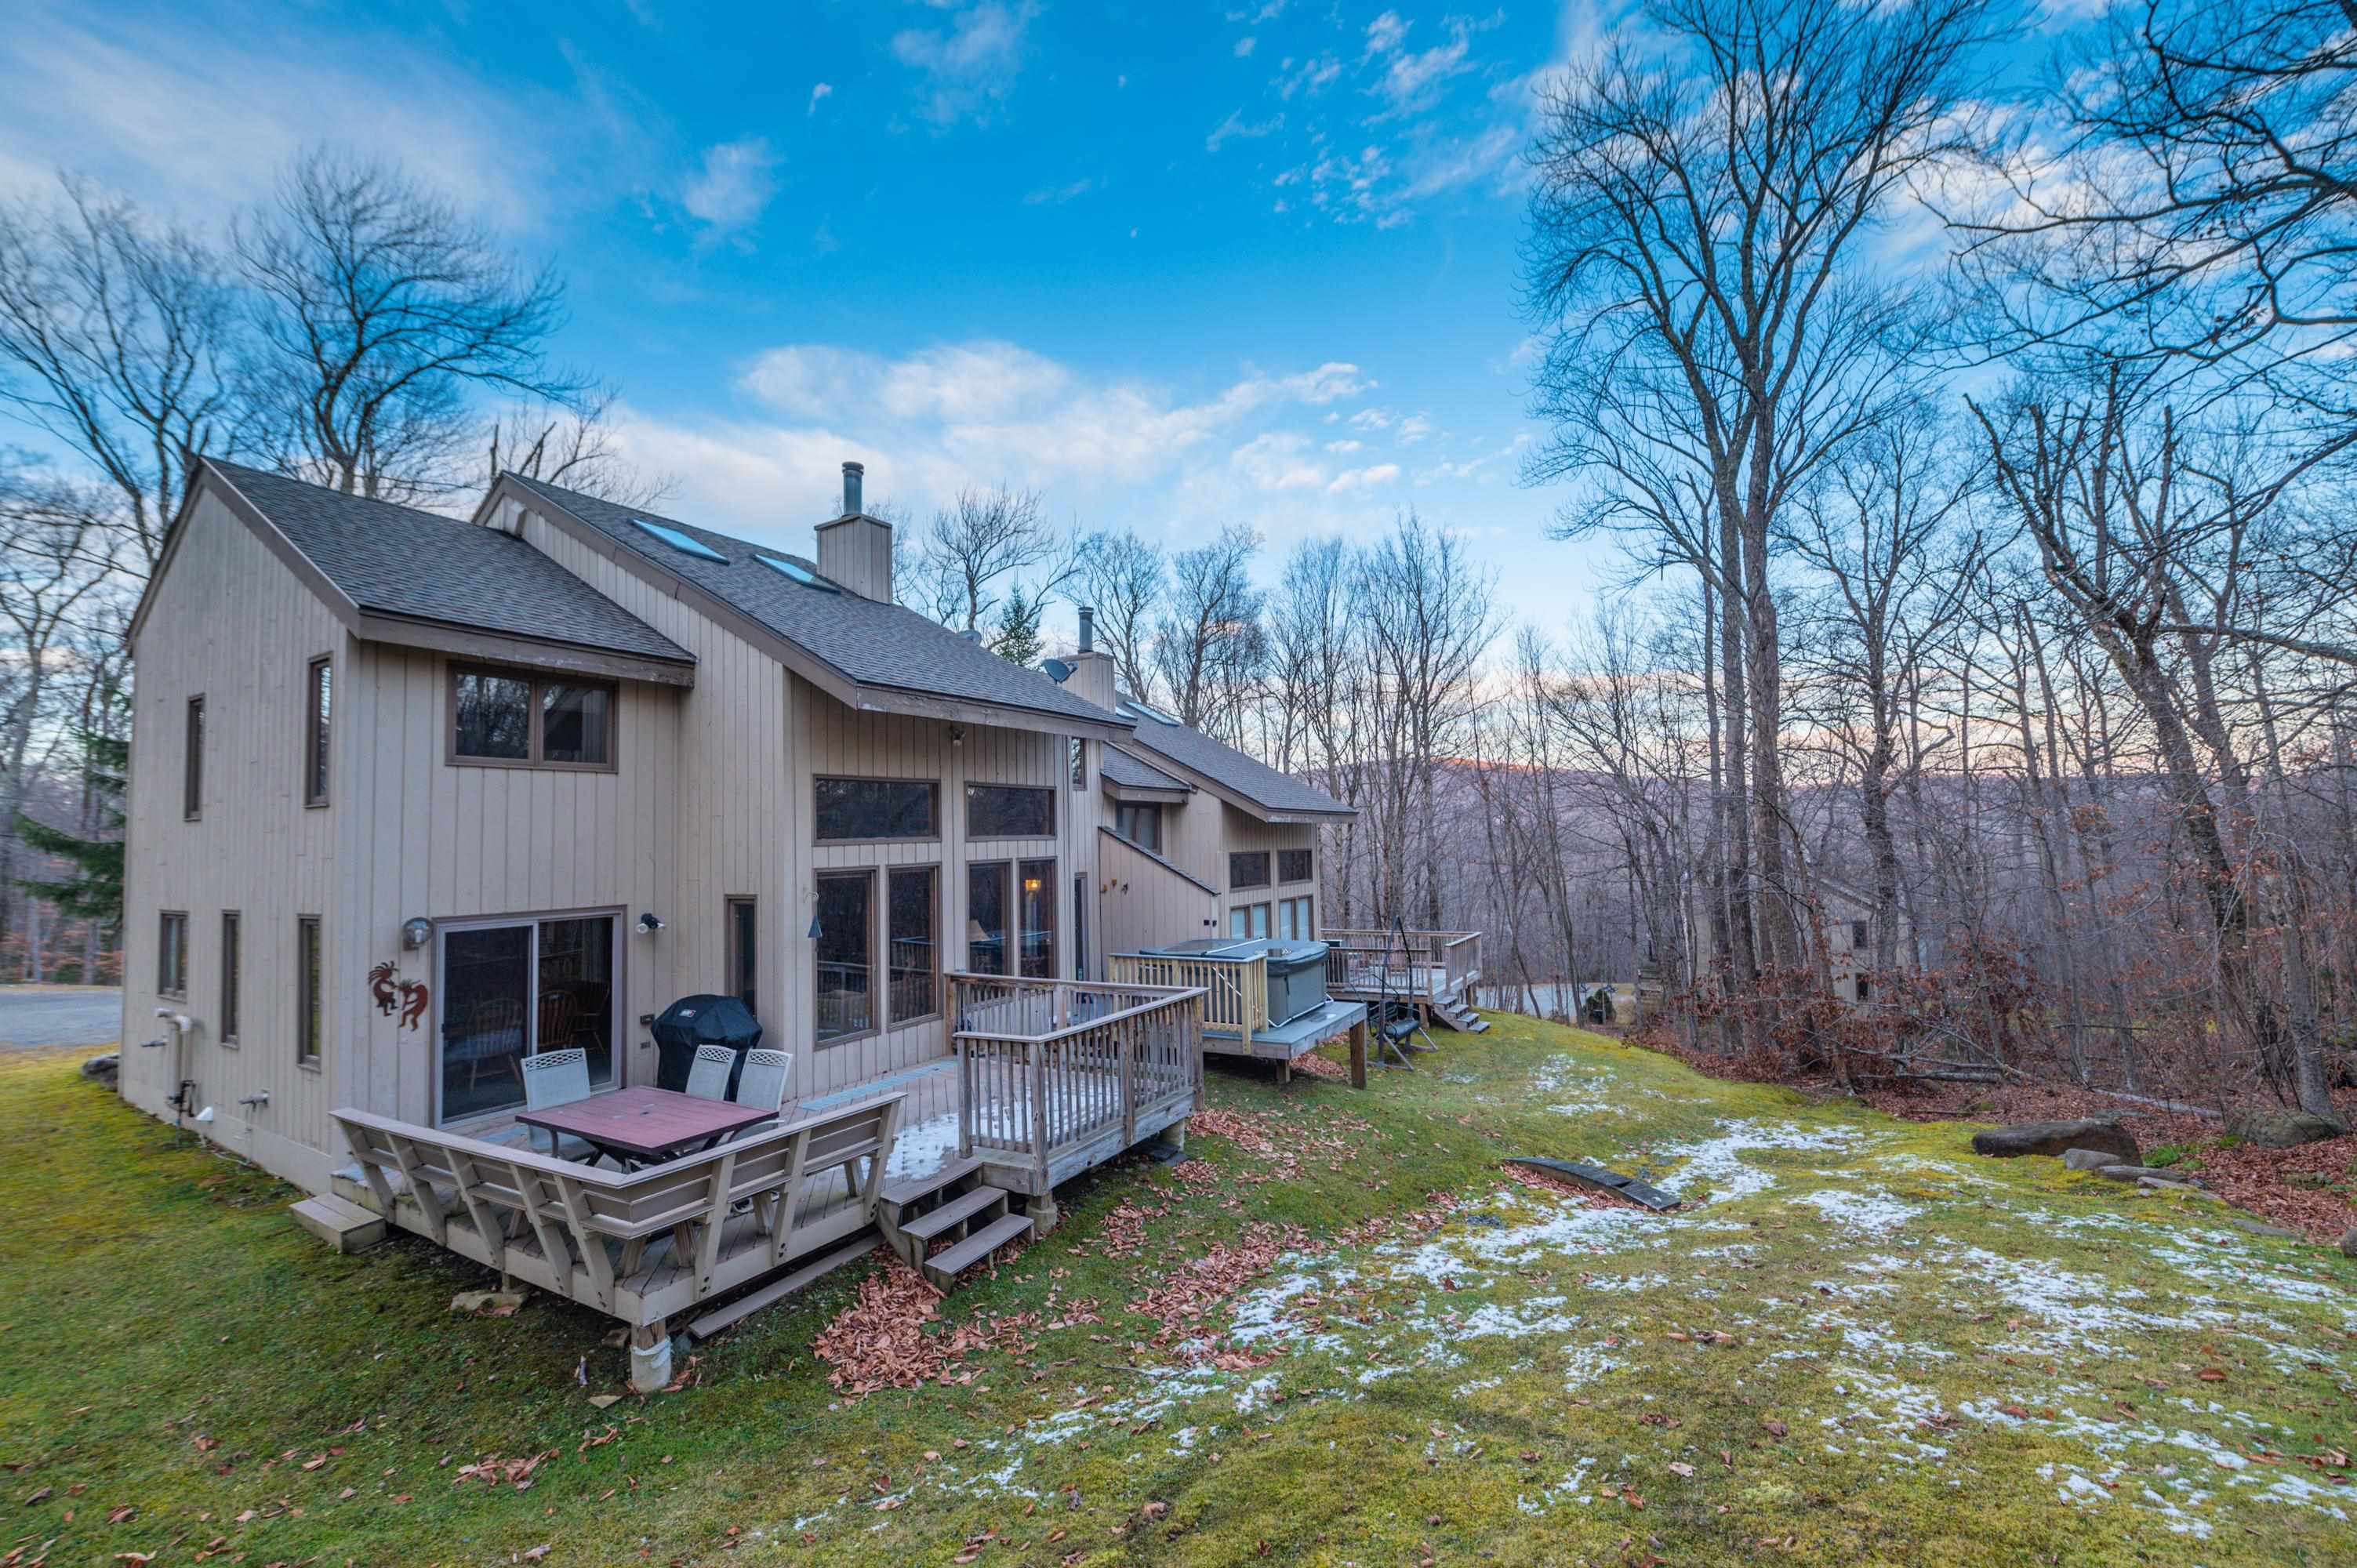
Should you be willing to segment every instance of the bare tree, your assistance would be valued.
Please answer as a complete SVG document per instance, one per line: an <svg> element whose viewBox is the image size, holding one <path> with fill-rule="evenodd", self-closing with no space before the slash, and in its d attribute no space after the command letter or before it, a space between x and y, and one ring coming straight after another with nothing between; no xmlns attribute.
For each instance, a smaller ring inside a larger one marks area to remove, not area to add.
<svg viewBox="0 0 2357 1568"><path fill-rule="evenodd" d="M623 458L615 445L609 417L619 395L610 385L585 391L576 401L520 403L495 414L488 435L486 486L507 471L631 507L653 506L676 489L675 478L642 476Z"/></svg>
<svg viewBox="0 0 2357 1568"><path fill-rule="evenodd" d="M562 285L552 269L527 270L443 199L391 166L321 149L306 154L286 172L272 202L238 221L232 241L263 340L253 407L253 444L287 472L343 490L402 501L434 496L452 488L479 425L472 402L484 393L575 406L584 389L578 381L546 365L544 345L562 321Z"/></svg>
<svg viewBox="0 0 2357 1568"><path fill-rule="evenodd" d="M1904 369L1921 326L1901 293L1870 275L1867 243L1909 199L1910 179L1973 146L1967 61L1984 22L1982 0L1923 0L1864 11L1841 0L1663 0L1649 8L1646 43L1616 42L1596 63L1576 66L1551 101L1538 145L1530 246L1532 306L1552 333L1538 381L1538 408L1560 434L1532 468L1535 478L1561 479L1601 460L1609 475L1657 470L1694 488L1714 529L1719 589L1741 604L1744 731L1726 765L1748 783L1751 846L1760 877L1763 961L1792 970L1802 956L1781 746L1781 650L1767 554L1780 509L1824 456L1913 397ZM1699 523L1666 485L1647 488L1637 510Z"/></svg>
<svg viewBox="0 0 2357 1568"><path fill-rule="evenodd" d="M150 224L126 201L105 195L86 179L65 177L61 200L46 205L22 199L0 213L0 402L77 455L110 487L121 507L118 532L129 544L123 564L143 576L152 568L186 486L190 455L223 450L239 415L231 379L241 344L234 295L213 254L187 233Z"/></svg>
<svg viewBox="0 0 2357 1568"><path fill-rule="evenodd" d="M1131 531L1098 534L1081 556L1079 583L1093 607L1096 635L1115 661L1117 675L1125 688L1144 700L1154 701L1151 640L1153 627L1160 610L1168 577L1167 566L1160 551Z"/></svg>
<svg viewBox="0 0 2357 1568"><path fill-rule="evenodd" d="M1212 542L1173 557L1164 612L1157 625L1152 660L1161 689L1178 719L1190 726L1236 736L1242 714L1243 687L1259 673L1265 656L1265 642L1260 623L1263 596L1251 582L1251 565L1261 543L1256 532L1232 524Z"/></svg>
<svg viewBox="0 0 2357 1568"><path fill-rule="evenodd" d="M1037 493L1001 486L988 490L963 489L950 507L936 511L918 542L911 587L914 603L935 618L962 630L977 631L1008 588L1020 584L1029 600L1041 603L1059 594L1081 574L1086 541L1075 532L1060 531L1048 521Z"/></svg>

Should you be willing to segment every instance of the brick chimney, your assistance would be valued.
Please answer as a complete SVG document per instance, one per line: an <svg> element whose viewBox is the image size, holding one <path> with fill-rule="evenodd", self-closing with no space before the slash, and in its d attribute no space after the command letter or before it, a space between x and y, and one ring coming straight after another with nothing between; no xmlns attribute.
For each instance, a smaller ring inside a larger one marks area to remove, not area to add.
<svg viewBox="0 0 2357 1568"><path fill-rule="evenodd" d="M821 575L864 597L888 603L893 599L892 527L888 522L865 513L863 497L864 466L857 461L843 463L844 514L816 528L816 564Z"/></svg>

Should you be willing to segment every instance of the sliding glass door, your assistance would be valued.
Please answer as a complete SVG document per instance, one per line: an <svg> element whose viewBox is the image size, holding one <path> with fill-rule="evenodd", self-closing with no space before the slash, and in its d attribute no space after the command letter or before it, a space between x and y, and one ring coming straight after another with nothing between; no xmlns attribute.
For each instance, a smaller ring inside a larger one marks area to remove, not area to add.
<svg viewBox="0 0 2357 1568"><path fill-rule="evenodd" d="M523 1103L522 1059L542 1051L577 1047L584 1050L593 1085L610 1086L616 1079L616 916L601 915L543 919L450 923L439 928L437 1121L447 1122L521 1108Z"/></svg>

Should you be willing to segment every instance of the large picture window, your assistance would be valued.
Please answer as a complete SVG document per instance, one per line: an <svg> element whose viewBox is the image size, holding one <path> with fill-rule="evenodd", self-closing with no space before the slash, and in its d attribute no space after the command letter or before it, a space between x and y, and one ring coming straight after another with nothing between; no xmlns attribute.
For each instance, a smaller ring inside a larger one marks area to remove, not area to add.
<svg viewBox="0 0 2357 1568"><path fill-rule="evenodd" d="M970 783L966 788L968 837L975 839L1029 837L1051 837L1054 833L1054 791L1047 789Z"/></svg>
<svg viewBox="0 0 2357 1568"><path fill-rule="evenodd" d="M939 868L931 866L893 868L888 873L888 1021L894 1027L939 1014Z"/></svg>
<svg viewBox="0 0 2357 1568"><path fill-rule="evenodd" d="M451 761L467 764L609 770L615 766L618 688L614 682L530 675L519 672L457 668L452 671Z"/></svg>
<svg viewBox="0 0 2357 1568"><path fill-rule="evenodd" d="M1307 849L1281 850L1277 854L1277 880L1281 883L1297 883L1311 880L1314 874L1312 852Z"/></svg>
<svg viewBox="0 0 2357 1568"><path fill-rule="evenodd" d="M1249 888L1267 886L1270 882L1270 854L1265 851L1231 853L1230 858L1229 879L1231 888Z"/></svg>
<svg viewBox="0 0 2357 1568"><path fill-rule="evenodd" d="M828 778L814 780L816 839L821 842L849 842L905 839L933 839L938 837L937 785L931 781Z"/></svg>
<svg viewBox="0 0 2357 1568"><path fill-rule="evenodd" d="M817 955L815 1041L822 1045L871 1032L875 1026L873 943L875 927L874 871L821 873L817 879Z"/></svg>
<svg viewBox="0 0 2357 1568"><path fill-rule="evenodd" d="M447 924L440 928L438 1117L444 1122L516 1109L523 1104L522 1061L540 1051L583 1048L593 1085L610 1086L618 1076L614 1023L618 1003L616 916L594 915Z"/></svg>
<svg viewBox="0 0 2357 1568"><path fill-rule="evenodd" d="M1117 836L1157 854L1163 851L1163 809L1158 803L1116 803L1114 831Z"/></svg>

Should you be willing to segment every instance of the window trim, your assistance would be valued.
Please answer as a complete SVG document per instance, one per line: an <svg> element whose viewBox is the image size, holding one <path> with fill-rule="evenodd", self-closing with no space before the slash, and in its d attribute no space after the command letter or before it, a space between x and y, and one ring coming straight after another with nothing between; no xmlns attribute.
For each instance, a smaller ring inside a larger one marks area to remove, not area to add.
<svg viewBox="0 0 2357 1568"><path fill-rule="evenodd" d="M874 1038L883 1032L884 998L876 988L876 960L878 909L877 896L878 865L823 867L813 872L813 919L817 918L818 884L835 879L866 881L868 890L868 911L866 937L867 966L870 977L870 1022L866 1028L820 1038L818 1027L817 1007L821 993L816 973L820 961L813 942L811 996L813 1030L812 1046L814 1051L831 1050L843 1046Z"/></svg>
<svg viewBox="0 0 2357 1568"><path fill-rule="evenodd" d="M220 993L217 1000L215 1040L221 1046L235 1047L239 1043L242 1006L242 911L227 909L221 911Z"/></svg>
<svg viewBox="0 0 2357 1568"><path fill-rule="evenodd" d="M888 865L882 868L884 897L881 911L885 978L884 1004L879 1010L882 1028L887 1031L910 1027L943 1017L947 1013L942 940L945 867L940 861ZM892 971L891 882L895 875L930 871L933 874L932 910L932 1009L928 1012L900 1018L891 1006Z"/></svg>
<svg viewBox="0 0 2357 1568"><path fill-rule="evenodd" d="M746 977L748 957L750 961L751 989L757 999L759 993L759 897L752 895L733 895L724 897L724 988L743 1002L743 993L736 989L737 981ZM740 934L740 912L750 914L753 922L752 952L747 955ZM758 1007L748 1001L747 1006L759 1015Z"/></svg>
<svg viewBox="0 0 2357 1568"><path fill-rule="evenodd" d="M1274 872L1274 886L1291 886L1312 882L1317 879L1317 874L1314 850L1308 848L1277 849L1275 853ZM1286 857L1295 855L1305 857L1307 865L1300 875L1288 875L1284 873Z"/></svg>
<svg viewBox="0 0 2357 1568"><path fill-rule="evenodd" d="M296 918L296 972L295 1066L306 1070L322 1071L326 1032L326 960L323 918L314 914L299 914ZM307 941L315 950L317 972L316 979L305 961ZM306 1039L314 1022L317 1027L317 1036Z"/></svg>
<svg viewBox="0 0 2357 1568"><path fill-rule="evenodd" d="M304 691L303 804L307 809L318 809L330 805L333 724L334 662L332 654L322 654L307 661ZM323 721L320 700L322 675L327 677L328 715Z"/></svg>
<svg viewBox="0 0 2357 1568"><path fill-rule="evenodd" d="M942 841L942 780L934 778L882 776L836 773L813 773L811 777L813 809L812 843L831 847L855 847L864 845L896 845L938 843ZM874 784L921 785L928 789L931 797L931 830L929 833L857 838L828 838L820 834L817 794L820 784L828 782Z"/></svg>
<svg viewBox="0 0 2357 1568"><path fill-rule="evenodd" d="M1228 883L1231 890L1258 890L1273 886L1274 860L1270 850L1231 851L1229 854ZM1258 880L1247 881L1241 878L1238 871L1239 862L1260 862L1261 873Z"/></svg>
<svg viewBox="0 0 2357 1568"><path fill-rule="evenodd" d="M204 693L196 693L187 698L184 721L183 802L184 822L201 821L204 780L203 755L206 726L206 701Z"/></svg>
<svg viewBox="0 0 2357 1568"><path fill-rule="evenodd" d="M608 774L619 772L622 740L622 682L614 678L542 670L532 667L454 660L447 661L445 675L445 760L446 766ZM457 681L467 674L524 682L529 686L527 757L522 758L488 757L461 755L457 749ZM548 761L544 759L544 693L549 685L600 686L610 692L609 755L605 763Z"/></svg>
<svg viewBox="0 0 2357 1568"><path fill-rule="evenodd" d="M971 843L1001 843L1045 842L1056 838L1058 829L1057 791L1053 787L1022 783L968 779L964 785L965 824L967 842ZM1021 791L1045 797L1049 822L1043 831L1036 832L978 832L974 826L974 792L978 789Z"/></svg>
<svg viewBox="0 0 2357 1568"><path fill-rule="evenodd" d="M189 920L188 911L180 909L158 909L156 995L185 1003L187 999ZM173 951L177 959L177 975L167 975L164 967L165 953ZM166 942L165 933L176 920L178 924L178 938L176 947ZM167 983L176 979L177 985Z"/></svg>

